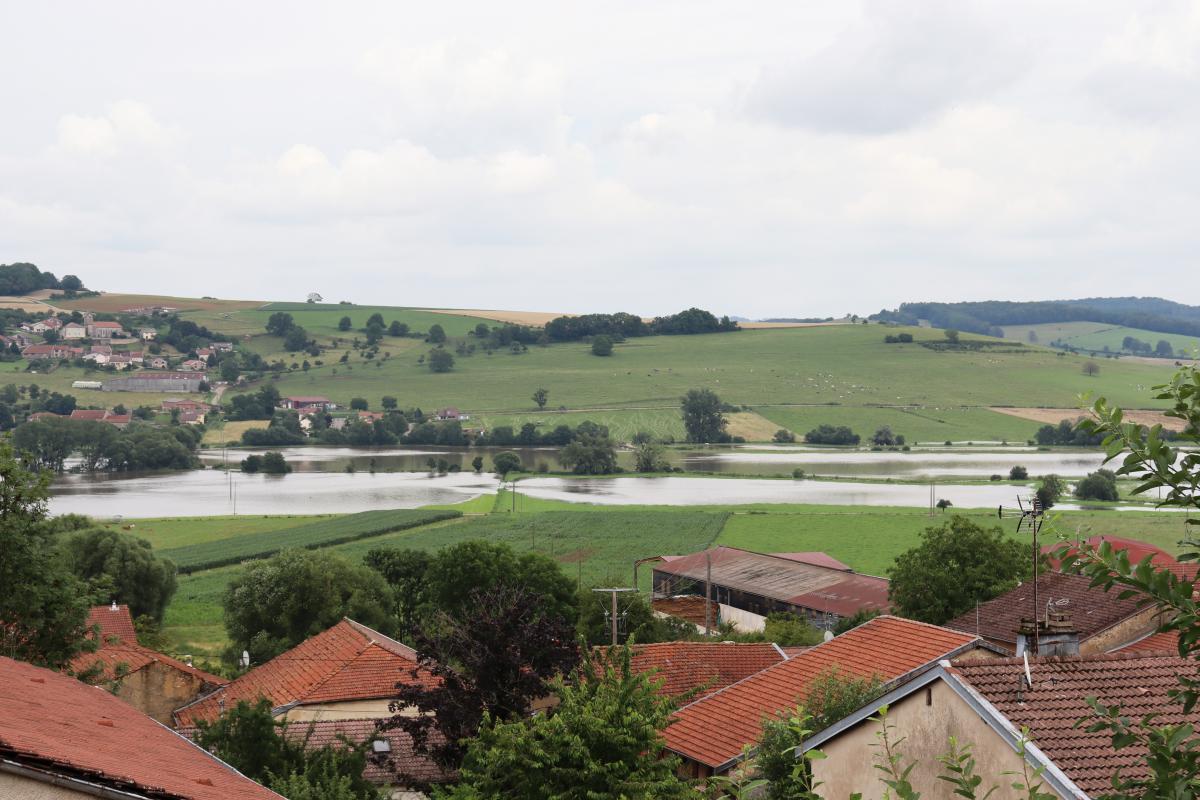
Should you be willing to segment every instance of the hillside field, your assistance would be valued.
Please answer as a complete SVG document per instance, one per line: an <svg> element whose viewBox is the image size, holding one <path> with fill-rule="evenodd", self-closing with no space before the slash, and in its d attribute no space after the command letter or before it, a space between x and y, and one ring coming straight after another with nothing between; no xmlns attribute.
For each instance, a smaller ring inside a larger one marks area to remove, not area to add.
<svg viewBox="0 0 1200 800"><path fill-rule="evenodd" d="M1040 344L1047 346L1053 341L1058 340L1073 347L1093 351L1102 351L1106 346L1113 352L1121 352L1123 339L1128 335L1154 346L1160 340L1168 340L1178 357L1194 357L1200 350L1200 338L1178 334L1158 332L1128 327L1081 321L1003 327L1005 338L1028 343L1029 331L1034 332Z"/></svg>
<svg viewBox="0 0 1200 800"><path fill-rule="evenodd" d="M402 407L419 407L427 411L454 404L485 425L518 424L530 420L550 425L590 418L606 423L622 436L641 427L678 437L682 428L672 420L682 394L690 388L710 387L727 403L748 407L772 423L801 433L822 422L850 425L865 435L884 423L913 440L1026 440L1038 426L987 410L997 405L1076 407L1082 393L1102 394L1128 407L1150 407L1147 388L1170 375L1171 363L1149 364L1125 360L1105 362L1098 377L1082 375L1083 358L1028 346L1007 352L934 350L916 343L885 345L880 326L831 326L690 336L664 336L633 339L618 345L612 358L594 357L584 342L531 347L521 355L504 352L457 357L453 372L435 375L417 361L430 347L414 339L384 339L386 358L367 363L355 354L347 365L326 356L324 366L283 374L275 384L283 394L323 394L342 404L361 396L375 409L384 395L397 396ZM550 390L547 409L539 412L529 396L540 386ZM916 338L941 341L940 334L913 328ZM302 311L296 310L298 323L305 324Z"/></svg>

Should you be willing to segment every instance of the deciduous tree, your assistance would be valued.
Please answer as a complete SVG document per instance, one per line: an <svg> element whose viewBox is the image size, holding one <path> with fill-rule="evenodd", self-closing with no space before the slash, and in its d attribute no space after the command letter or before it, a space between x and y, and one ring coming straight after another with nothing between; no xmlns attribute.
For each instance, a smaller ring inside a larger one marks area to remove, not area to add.
<svg viewBox="0 0 1200 800"><path fill-rule="evenodd" d="M725 429L727 421L722 412L722 405L717 395L709 389L691 389L681 398L681 411L688 442L709 443L723 441L727 436Z"/></svg>
<svg viewBox="0 0 1200 800"><path fill-rule="evenodd" d="M69 569L77 577L89 585L91 594L100 601L127 604L133 617L150 616L157 622L161 622L168 603L176 590L176 570L173 562L156 554L148 541L116 530L106 529L93 529L72 534L63 542L62 551Z"/></svg>
<svg viewBox="0 0 1200 800"><path fill-rule="evenodd" d="M921 544L899 555L890 571L889 599L900 614L913 619L940 625L974 607L975 603L989 600L1010 589L1030 573L1030 546L1011 538L999 527L984 528L964 517L956 515L940 526L927 528L921 533Z"/></svg>

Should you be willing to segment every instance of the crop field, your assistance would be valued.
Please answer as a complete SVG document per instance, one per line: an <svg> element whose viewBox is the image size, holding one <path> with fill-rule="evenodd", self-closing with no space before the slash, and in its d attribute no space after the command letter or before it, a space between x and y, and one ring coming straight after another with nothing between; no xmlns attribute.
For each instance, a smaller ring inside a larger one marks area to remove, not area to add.
<svg viewBox="0 0 1200 800"><path fill-rule="evenodd" d="M1147 389L1169 376L1171 366L1123 360L1103 363L1099 376L1087 377L1080 372L1084 359L1034 346L1009 352L934 350L915 344L885 345L879 326L828 326L696 336L665 336L631 340L617 347L612 358L593 357L584 343L569 343L530 348L525 354L500 353L457 358L453 372L435 375L417 361L425 346L392 357L375 367L357 359L349 365L330 365L282 376L276 384L282 393L322 393L341 403L363 396L376 409L383 395L397 396L402 405L431 409L452 404L485 421L535 411L529 395L541 385L550 391L549 408L576 411L654 411L674 409L688 388L711 387L728 403L749 406L768 420L796 430L824 420L812 409L779 409L788 404L811 404L846 409L858 427L894 423L894 429L921 440L1026 439L1037 427L987 410L992 405L1073 407L1082 392L1100 393L1128 407L1152 407ZM609 419L610 428L632 431L637 425ZM914 411L888 411L874 405L912 405ZM915 337L942 341L930 331L913 329Z"/></svg>
<svg viewBox="0 0 1200 800"><path fill-rule="evenodd" d="M225 421L218 424L207 426L202 441L202 446L207 447L219 446L223 443L234 444L240 444L242 435L246 430L268 427L269 420L239 420L237 421Z"/></svg>
<svg viewBox="0 0 1200 800"><path fill-rule="evenodd" d="M717 543L765 552L823 551L863 573L884 575L899 554L919 543L921 530L940 523L950 516L937 513L932 519L926 511L911 508L818 506L790 507L777 506L766 510L745 512L740 509L731 515ZM1185 534L1184 515L1171 512L1051 511L1040 541L1050 544L1060 535L1070 538L1107 534L1144 540L1173 552L1183 552L1178 543ZM951 510L984 526L1001 525L1005 531L1015 531L1013 520L999 521L994 510ZM1027 529L1021 538L1028 539Z"/></svg>
<svg viewBox="0 0 1200 800"><path fill-rule="evenodd" d="M146 540L157 550L171 549L246 536L253 536L312 523L317 521L338 519L339 515L255 516L236 516L190 517L151 519L140 519L122 524L106 523L101 526L112 529L121 528L130 534Z"/></svg>
<svg viewBox="0 0 1200 800"><path fill-rule="evenodd" d="M660 439L671 438L682 440L685 433L678 407L675 403L669 407L625 410L616 411L605 409L590 411L570 411L566 412L545 410L514 413L485 413L471 416L467 426L489 429L501 425L507 425L519 430L522 425L532 422L538 426L539 430L545 431L564 424L573 427L584 421L591 421L608 427L612 436L622 441L629 441L633 434L642 431L647 432Z"/></svg>
<svg viewBox="0 0 1200 800"><path fill-rule="evenodd" d="M98 297L83 297L71 300L58 300L54 303L63 309L114 313L130 307L143 306L160 306L177 308L183 311L207 311L212 312L233 311L261 306L263 301L251 300L237 300L210 298L186 298L166 296L119 293L104 293Z"/></svg>
<svg viewBox="0 0 1200 800"><path fill-rule="evenodd" d="M1035 334L1039 343L1048 346L1052 341L1059 340L1068 345L1087 350L1101 351L1106 347L1115 352L1121 352L1123 339L1130 336L1154 346L1160 340L1168 340L1178 357L1193 356L1200 348L1200 337L1195 337L1099 323L1082 321L1003 327L1005 338L1026 342L1031 331Z"/></svg>
<svg viewBox="0 0 1200 800"><path fill-rule="evenodd" d="M941 406L902 408L827 406L777 406L755 408L760 414L795 433L799 439L808 431L822 424L847 426L863 437L864 443L881 426L889 426L895 434L905 435L907 443L955 441L995 441L1024 442L1032 437L1041 424L981 408L952 408ZM1076 412L1065 416L1074 417L1083 412Z"/></svg>
<svg viewBox="0 0 1200 800"><path fill-rule="evenodd" d="M321 520L298 526L163 549L160 553L175 562L181 572L192 572L234 564L245 560L268 557L286 548L303 548L310 549L330 546L416 527L461 516L461 512L449 510L432 511L420 509L407 510L369 511Z"/></svg>

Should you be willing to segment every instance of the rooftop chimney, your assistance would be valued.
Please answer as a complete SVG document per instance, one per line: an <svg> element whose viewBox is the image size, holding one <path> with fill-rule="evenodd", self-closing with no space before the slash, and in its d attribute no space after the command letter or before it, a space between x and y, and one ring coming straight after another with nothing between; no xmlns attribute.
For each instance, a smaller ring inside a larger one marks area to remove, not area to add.
<svg viewBox="0 0 1200 800"><path fill-rule="evenodd" d="M1038 649L1037 656L1062 656L1079 654L1079 634L1073 624L1070 612L1056 611L1048 611L1046 619L1037 619ZM1035 621L1022 617L1020 626L1017 631L1016 655L1021 656L1027 652L1033 639Z"/></svg>

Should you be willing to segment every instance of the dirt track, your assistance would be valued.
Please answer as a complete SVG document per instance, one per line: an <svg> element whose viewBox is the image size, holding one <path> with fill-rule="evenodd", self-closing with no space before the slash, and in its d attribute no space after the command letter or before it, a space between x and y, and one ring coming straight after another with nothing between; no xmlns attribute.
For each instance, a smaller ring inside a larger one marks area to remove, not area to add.
<svg viewBox="0 0 1200 800"><path fill-rule="evenodd" d="M1016 417L1049 424L1056 424L1064 419L1075 421L1086 416L1085 412L1077 408L1025 408L991 407L990 410ZM1123 409L1124 419L1146 425L1162 424L1164 428L1171 430L1182 430L1184 425L1183 421L1165 416L1161 411L1153 410Z"/></svg>

